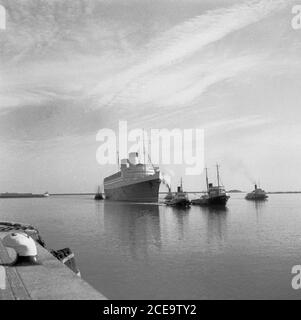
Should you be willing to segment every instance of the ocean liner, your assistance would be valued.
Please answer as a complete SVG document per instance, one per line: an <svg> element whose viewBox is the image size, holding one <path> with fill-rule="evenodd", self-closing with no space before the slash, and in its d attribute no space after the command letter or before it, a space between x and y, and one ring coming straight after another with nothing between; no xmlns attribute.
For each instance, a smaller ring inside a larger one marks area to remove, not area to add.
<svg viewBox="0 0 301 320"><path fill-rule="evenodd" d="M104 179L104 188L105 198L110 200L121 201L146 202L158 202L159 189L161 181L159 168L149 164L138 163L138 152L133 152L129 154L129 159L122 159L121 162L120 171Z"/></svg>

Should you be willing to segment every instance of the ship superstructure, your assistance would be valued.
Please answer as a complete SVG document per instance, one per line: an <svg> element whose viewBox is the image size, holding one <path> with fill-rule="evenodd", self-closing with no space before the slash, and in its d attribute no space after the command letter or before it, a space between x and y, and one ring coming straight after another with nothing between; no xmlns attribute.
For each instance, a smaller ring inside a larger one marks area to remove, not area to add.
<svg viewBox="0 0 301 320"><path fill-rule="evenodd" d="M129 159L121 159L120 171L104 179L104 191L106 199L118 201L150 202L158 202L159 189L161 181L159 168L150 163L140 163L138 160L138 152L133 152L129 154Z"/></svg>

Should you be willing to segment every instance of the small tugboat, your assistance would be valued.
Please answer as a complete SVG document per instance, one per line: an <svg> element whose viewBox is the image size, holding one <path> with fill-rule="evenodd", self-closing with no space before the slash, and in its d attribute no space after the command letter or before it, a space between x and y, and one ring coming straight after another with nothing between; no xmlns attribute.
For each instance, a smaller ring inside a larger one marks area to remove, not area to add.
<svg viewBox="0 0 301 320"><path fill-rule="evenodd" d="M173 195L172 196L170 200L165 201L165 204L169 206L185 207L189 207L190 205L190 201L189 201L187 193L183 191L182 180L181 178L181 184L182 185L178 186L177 192Z"/></svg>
<svg viewBox="0 0 301 320"><path fill-rule="evenodd" d="M250 200L265 200L269 197L268 196L264 190L260 188L259 189L255 183L255 187L254 190L246 195L245 199Z"/></svg>
<svg viewBox="0 0 301 320"><path fill-rule="evenodd" d="M98 190L94 197L94 200L103 200L103 196L100 190L100 186L98 186Z"/></svg>
<svg viewBox="0 0 301 320"><path fill-rule="evenodd" d="M192 200L191 202L193 205L208 206L225 206L230 196L227 195L224 187L220 184L219 167L218 165L216 166L217 170L217 181L218 185L217 186L213 186L213 184L208 182L208 171L206 167L206 180L207 190L206 194L197 199Z"/></svg>

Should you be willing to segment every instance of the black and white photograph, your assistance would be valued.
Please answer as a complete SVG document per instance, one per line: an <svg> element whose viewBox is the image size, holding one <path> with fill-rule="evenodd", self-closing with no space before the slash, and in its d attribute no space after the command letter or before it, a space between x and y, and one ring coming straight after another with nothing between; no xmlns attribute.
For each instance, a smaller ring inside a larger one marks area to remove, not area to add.
<svg viewBox="0 0 301 320"><path fill-rule="evenodd" d="M0 306L6 300L92 300L98 303L98 314L101 319L173 317L190 315L200 319L201 309L194 301L223 300L301 300L301 0L0 0ZM143 309L137 301L144 301Z"/></svg>

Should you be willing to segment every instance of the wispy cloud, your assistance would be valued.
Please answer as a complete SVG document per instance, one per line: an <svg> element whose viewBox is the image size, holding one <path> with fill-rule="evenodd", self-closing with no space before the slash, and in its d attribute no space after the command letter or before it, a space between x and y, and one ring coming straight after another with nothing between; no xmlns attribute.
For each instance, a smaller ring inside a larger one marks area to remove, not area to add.
<svg viewBox="0 0 301 320"><path fill-rule="evenodd" d="M205 92L212 86L222 81L231 79L238 75L251 69L261 63L266 59L266 55L242 55L234 57L223 56L216 54L214 58L208 58L204 57L203 63L195 63L189 67L185 66L167 74L156 74L148 78L146 84L142 79L142 84L134 85L123 95L122 99L117 100L117 103L125 103L134 99L134 104L143 105L143 103L152 104L155 109L156 105L159 108L166 107L174 109L181 107L189 107L191 103Z"/></svg>
<svg viewBox="0 0 301 320"><path fill-rule="evenodd" d="M236 5L206 12L172 28L150 43L138 53L136 64L122 73L114 75L114 80L100 82L91 92L92 95L97 95L101 98L97 101L97 107L112 103L124 94L129 99L128 94L130 86L136 87L135 82L144 84L145 78L149 77L154 81L153 75L162 74L170 67L183 62L188 58L200 52L208 45L222 39L232 33L248 26L263 19L268 16L284 8L288 5L288 1L280 0L260 0L258 1L249 1ZM206 88L222 78L227 78L227 74L222 75L222 69L219 77L216 73L217 68L216 65L218 59L214 60L213 75L207 73L206 80L202 82L199 93L205 92ZM242 66L241 62L242 58L237 58L237 68L234 61L231 62L234 70L238 73ZM210 60L197 68L202 72L202 66L207 72L210 68ZM187 92L191 91L193 99L196 91L191 87ZM173 93L177 94L177 85L176 85ZM135 101L135 91L132 96ZM230 74L234 75L234 71L230 71ZM219 52L214 53L219 56ZM143 102L138 99L139 103ZM156 95L154 99L156 102Z"/></svg>
<svg viewBox="0 0 301 320"><path fill-rule="evenodd" d="M253 54L234 55L211 51L211 57L201 54L208 46L235 32L253 24L284 8L291 1L283 0L253 0L204 12L165 31L140 46L130 46L128 40L131 34L137 33L137 26L127 22L98 19L103 14L98 6L106 2L84 1L45 1L39 6L32 0L17 5L4 1L8 8L10 26L4 37L0 38L0 45L5 63L0 63L1 77L0 81L1 107L8 107L32 104L42 104L46 101L65 98L88 99L91 103L84 108L95 109L122 104L129 108L146 105L152 103L156 106L181 106L192 101L216 83L235 76L258 63L262 57L257 57ZM197 54L200 58L194 59Z"/></svg>
<svg viewBox="0 0 301 320"><path fill-rule="evenodd" d="M204 128L206 131L211 133L222 132L224 134L230 131L234 131L238 129L245 129L259 126L266 125L272 122L272 120L270 119L263 118L262 116L257 114L258 115L252 115L227 119L220 120L211 122L205 125Z"/></svg>
<svg viewBox="0 0 301 320"><path fill-rule="evenodd" d="M177 116L178 108L190 106L209 89L223 81L233 79L265 63L269 55L247 49L235 51L235 47L220 47L224 50L217 50L217 45L228 36L268 17L286 7L290 1L278 0L252 0L207 11L172 27L139 46L129 49L124 47L130 47L122 36L131 31L132 25L127 23L122 34L122 21L114 22L99 22L94 11L98 10L95 2L77 1L65 1L61 6L59 2L44 1L44 7L36 11L43 14L35 21L29 13L35 8L34 1L22 4L14 17L11 10L13 32L5 39L9 43L1 47L15 54L14 59L1 64L2 81L0 85L0 107L37 106L56 104L77 106L87 111L102 109L106 112L114 112L117 117L120 109L129 115L134 112L138 118L142 115L148 117L150 107L166 111L171 116ZM23 9L26 13L24 27L17 28L16 18L21 18ZM41 30L34 30L32 26L40 27ZM24 38L30 41L17 41ZM43 36L48 40L43 43Z"/></svg>

